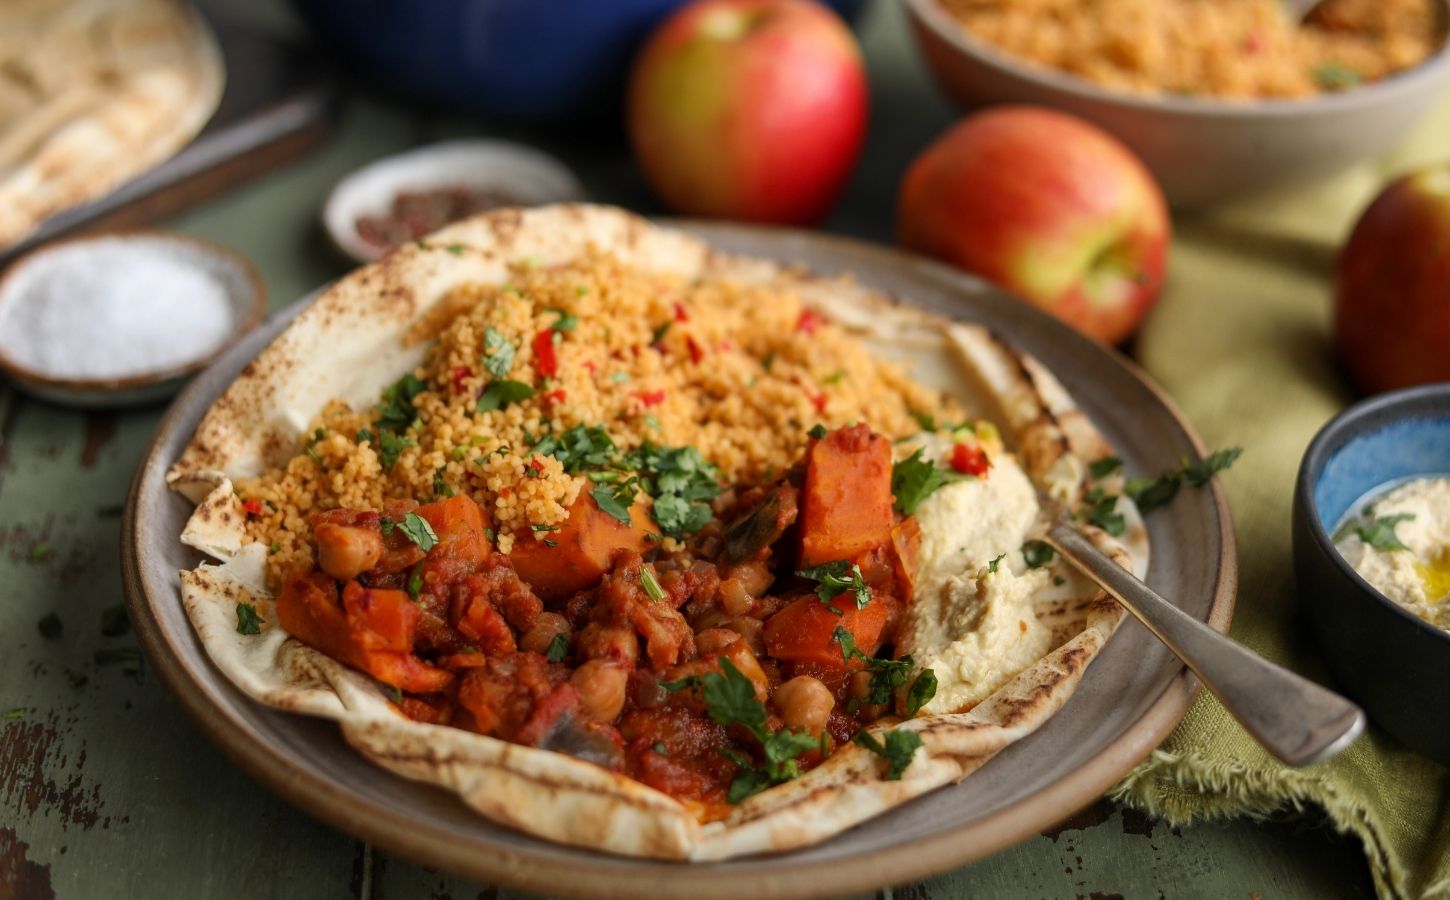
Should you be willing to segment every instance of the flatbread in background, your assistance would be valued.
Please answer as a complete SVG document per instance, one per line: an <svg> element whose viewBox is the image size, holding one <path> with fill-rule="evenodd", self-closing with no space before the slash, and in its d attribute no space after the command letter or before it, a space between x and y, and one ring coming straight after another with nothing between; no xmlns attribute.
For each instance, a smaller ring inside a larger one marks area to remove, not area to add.
<svg viewBox="0 0 1450 900"><path fill-rule="evenodd" d="M0 250L20 242L50 216L98 198L171 157L199 132L216 109L222 94L225 72L221 53L206 23L184 0L5 0L0 5Z"/></svg>
<svg viewBox="0 0 1450 900"><path fill-rule="evenodd" d="M258 637L237 634L236 604L246 600L266 611L265 546L242 542L243 522L231 484L295 454L300 433L333 397L363 407L418 361L423 348L404 346L404 335L433 305L461 286L506 281L511 264L553 265L602 250L629 265L691 277L720 278L794 291L884 357L902 360L920 382L950 391L968 410L997 420L1035 485L1072 506L1088 488L1088 465L1112 449L1048 369L978 326L948 322L841 278L820 277L770 261L722 254L696 239L619 210L597 206L565 205L490 213L451 226L418 245L409 245L339 281L298 317L216 401L168 475L168 484L199 504L181 539L220 561L181 573L183 605L211 659L241 690L268 706L336 720L348 742L383 768L448 790L493 821L552 840L621 854L705 861L807 846L972 773L999 751L1032 733L1064 705L1125 614L1116 602L1078 578L1033 601L1037 617L1051 627L1051 648L967 711L874 724L918 732L924 744L900 780L888 781L872 752L849 743L804 776L746 799L721 821L702 824L684 803L622 775L572 757L458 729L415 722L398 714L376 681L287 636L274 622ZM1088 525L1083 532L1127 569L1146 572L1148 535L1136 508L1125 497L1119 508L1128 523L1119 539Z"/></svg>

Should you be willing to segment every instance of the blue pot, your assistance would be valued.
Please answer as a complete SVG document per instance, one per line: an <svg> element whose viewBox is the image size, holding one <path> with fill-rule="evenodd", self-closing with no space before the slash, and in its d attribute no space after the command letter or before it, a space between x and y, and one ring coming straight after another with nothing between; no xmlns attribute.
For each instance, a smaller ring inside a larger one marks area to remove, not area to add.
<svg viewBox="0 0 1450 900"><path fill-rule="evenodd" d="M653 27L686 0L293 0L298 12L320 38L338 52L348 64L377 81L428 101L493 116L533 122L559 122L612 112L617 106L633 55ZM865 0L833 0L828 4L846 16L855 15Z"/></svg>

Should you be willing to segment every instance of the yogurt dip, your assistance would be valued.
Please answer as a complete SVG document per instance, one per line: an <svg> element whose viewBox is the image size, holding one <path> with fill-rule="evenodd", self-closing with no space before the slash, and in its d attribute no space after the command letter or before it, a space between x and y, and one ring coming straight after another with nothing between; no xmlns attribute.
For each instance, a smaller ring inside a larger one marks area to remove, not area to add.
<svg viewBox="0 0 1450 900"><path fill-rule="evenodd" d="M1342 557L1369 583L1386 597L1431 624L1450 631L1450 476L1411 479L1371 498L1367 503L1357 505L1335 531L1334 542Z"/></svg>

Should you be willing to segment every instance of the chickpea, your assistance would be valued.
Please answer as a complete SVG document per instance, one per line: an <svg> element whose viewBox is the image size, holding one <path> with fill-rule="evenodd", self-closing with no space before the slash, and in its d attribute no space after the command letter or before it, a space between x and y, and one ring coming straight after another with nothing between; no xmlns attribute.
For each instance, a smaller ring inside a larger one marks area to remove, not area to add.
<svg viewBox="0 0 1450 900"><path fill-rule="evenodd" d="M744 584L739 578L731 577L721 582L719 590L719 601L721 609L731 616L742 616L748 614L754 607L754 600L746 590Z"/></svg>
<svg viewBox="0 0 1450 900"><path fill-rule="evenodd" d="M546 654L551 643L560 634L568 635L570 629L567 621L560 613L544 612L537 617L533 626L520 637L519 646L521 650L541 654Z"/></svg>
<svg viewBox="0 0 1450 900"><path fill-rule="evenodd" d="M604 626L597 623L590 623L581 630L576 641L576 651L583 659L616 660L632 667L637 661L640 653L639 639L634 630L626 626Z"/></svg>
<svg viewBox="0 0 1450 900"><path fill-rule="evenodd" d="M702 655L718 653L742 639L740 634L727 628L712 628L698 633L695 637L697 651Z"/></svg>
<svg viewBox="0 0 1450 900"><path fill-rule="evenodd" d="M849 695L853 700L860 701L855 711L856 716L864 722L874 721L884 715L887 709L886 704L873 704L865 702L871 693L872 673L864 669L853 673L849 681L848 690Z"/></svg>
<svg viewBox="0 0 1450 900"><path fill-rule="evenodd" d="M745 592L752 597L758 597L765 593L774 581L774 576L765 562L760 560L752 560L736 564L729 569L728 577L738 580Z"/></svg>
<svg viewBox="0 0 1450 900"><path fill-rule="evenodd" d="M765 651L765 644L763 634L764 623L760 620L749 616L738 616L725 623L723 627L739 634L757 656L764 655Z"/></svg>
<svg viewBox="0 0 1450 900"><path fill-rule="evenodd" d="M773 695L772 700L786 726L793 729L802 729L819 736L826 723L835 704L835 699L830 690L819 679L803 675L791 679L778 687Z"/></svg>
<svg viewBox="0 0 1450 900"><path fill-rule="evenodd" d="M611 722L619 715L625 702L629 670L616 661L594 659L585 662L571 676L570 683L579 692L582 714L587 718L601 722Z"/></svg>
<svg viewBox="0 0 1450 900"><path fill-rule="evenodd" d="M372 529L323 522L316 525L314 532L318 547L319 566L327 574L340 580L349 580L375 567L380 560L384 547L381 534Z"/></svg>

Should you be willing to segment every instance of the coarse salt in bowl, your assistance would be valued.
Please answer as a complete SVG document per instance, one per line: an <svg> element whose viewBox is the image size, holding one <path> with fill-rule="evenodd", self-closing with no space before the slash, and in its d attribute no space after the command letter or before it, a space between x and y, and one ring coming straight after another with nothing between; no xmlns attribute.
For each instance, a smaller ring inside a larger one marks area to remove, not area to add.
<svg viewBox="0 0 1450 900"><path fill-rule="evenodd" d="M16 263L0 282L0 367L18 384L39 397L73 405L107 406L136 404L162 398L258 322L265 308L265 289L248 261L223 248L190 238L158 232L130 232L69 240L48 246Z"/></svg>

